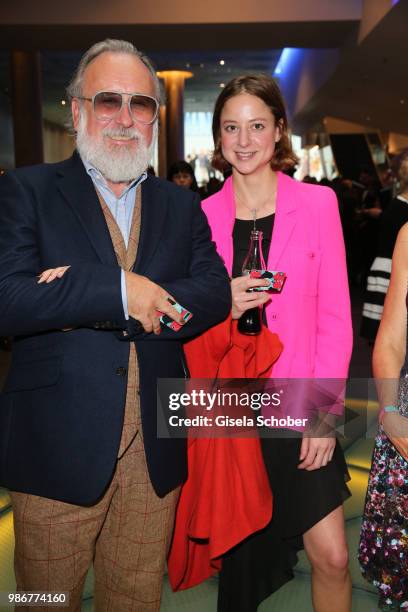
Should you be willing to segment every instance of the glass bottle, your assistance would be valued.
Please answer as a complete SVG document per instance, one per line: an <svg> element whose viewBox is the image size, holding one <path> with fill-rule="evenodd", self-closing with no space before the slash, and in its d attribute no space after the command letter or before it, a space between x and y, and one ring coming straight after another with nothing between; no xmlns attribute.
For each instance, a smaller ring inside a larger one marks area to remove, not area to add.
<svg viewBox="0 0 408 612"><path fill-rule="evenodd" d="M249 248L248 252L243 262L242 273L245 277L253 271L262 271L266 269L265 263L262 250L262 246L263 232L259 230L253 229L251 232ZM256 335L260 333L262 328L262 307L255 307L244 312L238 321L238 330L242 333L248 335ZM253 291L253 289L249 289L248 291Z"/></svg>

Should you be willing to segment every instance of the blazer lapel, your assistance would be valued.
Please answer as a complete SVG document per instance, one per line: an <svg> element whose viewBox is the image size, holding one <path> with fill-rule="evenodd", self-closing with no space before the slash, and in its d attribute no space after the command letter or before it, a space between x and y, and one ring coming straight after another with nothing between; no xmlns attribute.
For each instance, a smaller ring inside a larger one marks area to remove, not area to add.
<svg viewBox="0 0 408 612"><path fill-rule="evenodd" d="M136 260L134 268L135 273L142 274L146 271L151 260L158 245L163 232L166 226L170 231L170 223L166 219L168 208L168 197L165 191L154 177L148 177L142 184L142 199L141 226L139 242Z"/></svg>
<svg viewBox="0 0 408 612"><path fill-rule="evenodd" d="M277 270L279 266L279 261L292 234L296 224L297 219L296 208L296 203L294 200L291 187L291 180L282 173L278 172L277 198L276 205L275 221L268 260L268 270Z"/></svg>
<svg viewBox="0 0 408 612"><path fill-rule="evenodd" d="M85 232L101 262L107 264L117 264L117 260L114 251L111 239L97 195L91 179L88 175L77 152L75 152L64 168L58 171L58 187L64 197L71 207L78 218Z"/></svg>

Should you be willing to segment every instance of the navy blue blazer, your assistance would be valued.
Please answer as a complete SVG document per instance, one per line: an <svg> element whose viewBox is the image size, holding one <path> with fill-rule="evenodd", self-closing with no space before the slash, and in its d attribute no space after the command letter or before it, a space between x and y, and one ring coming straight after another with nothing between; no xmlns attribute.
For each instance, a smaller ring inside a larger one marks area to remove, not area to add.
<svg viewBox="0 0 408 612"><path fill-rule="evenodd" d="M158 495L162 496L180 484L187 476L186 440L157 438L157 379L186 376L182 340L197 334L225 318L231 307L230 285L227 273L210 239L210 231L198 199L192 192L151 176L142 184L142 211L140 240L134 272L144 275L163 287L195 315L178 333L165 328L159 336L144 333L136 321L125 321L121 296L121 276L107 226L92 183L77 153L64 162L23 168L6 173L0 180L0 335L14 336L11 368L0 398L0 484L11 489L82 505L94 504L107 488L114 472L123 423L130 340L135 342L139 362L141 411L145 450L151 481ZM42 270L61 265L72 266L63 277L49 284L38 284L36 276Z"/></svg>

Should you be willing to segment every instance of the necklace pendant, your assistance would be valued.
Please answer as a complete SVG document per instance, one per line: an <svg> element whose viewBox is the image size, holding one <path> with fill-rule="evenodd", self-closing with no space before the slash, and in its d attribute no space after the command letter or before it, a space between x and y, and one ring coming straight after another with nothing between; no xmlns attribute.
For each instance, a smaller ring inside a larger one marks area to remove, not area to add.
<svg viewBox="0 0 408 612"><path fill-rule="evenodd" d="M257 211L257 210L255 207L252 211L253 215L253 229L256 230Z"/></svg>

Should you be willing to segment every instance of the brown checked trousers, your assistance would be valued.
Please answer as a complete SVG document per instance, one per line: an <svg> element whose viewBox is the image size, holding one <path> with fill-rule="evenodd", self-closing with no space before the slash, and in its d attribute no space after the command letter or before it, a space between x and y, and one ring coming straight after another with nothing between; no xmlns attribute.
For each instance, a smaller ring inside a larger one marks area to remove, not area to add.
<svg viewBox="0 0 408 612"><path fill-rule="evenodd" d="M152 612L159 609L166 553L169 547L179 489L173 491L163 498L157 497L150 482L145 457L140 415L139 386L139 372L135 347L131 342L128 369L128 378L124 422L117 464L112 481L102 499L92 507L84 507L22 493L11 492L15 534L15 567L17 590L69 592L69 607L62 608L71 612L80 611L84 583L89 568L93 562L95 577L94 600L96 612ZM109 230L119 265L125 270L131 270L135 262L140 232L141 206L141 190L138 186L129 242L126 248L121 232L103 199L98 195ZM48 611L49 607L38 606L34 607L18 607L18 610L37 611Z"/></svg>

